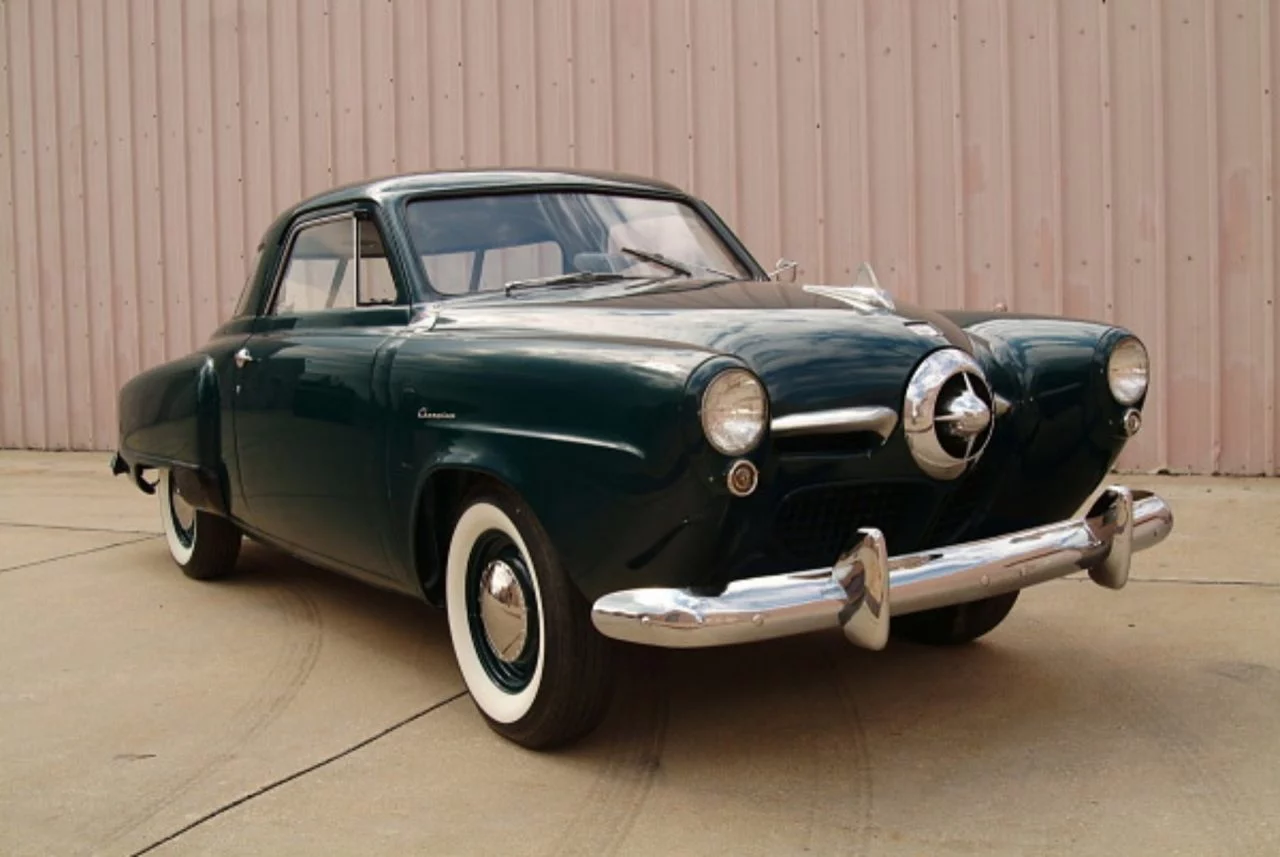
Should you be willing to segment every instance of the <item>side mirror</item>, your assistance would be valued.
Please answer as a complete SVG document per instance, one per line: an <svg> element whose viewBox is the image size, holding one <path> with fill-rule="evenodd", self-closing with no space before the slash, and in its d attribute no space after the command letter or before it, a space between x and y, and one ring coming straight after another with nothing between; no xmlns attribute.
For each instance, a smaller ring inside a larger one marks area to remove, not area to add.
<svg viewBox="0 0 1280 857"><path fill-rule="evenodd" d="M768 274L769 279L781 282L786 282L793 283L796 279L797 270L799 266L798 262L783 257L777 260L775 269Z"/></svg>

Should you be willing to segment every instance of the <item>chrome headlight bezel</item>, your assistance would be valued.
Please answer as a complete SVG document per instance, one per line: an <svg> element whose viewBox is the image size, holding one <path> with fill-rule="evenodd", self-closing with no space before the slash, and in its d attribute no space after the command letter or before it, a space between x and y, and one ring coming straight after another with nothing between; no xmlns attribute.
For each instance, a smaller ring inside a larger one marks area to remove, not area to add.
<svg viewBox="0 0 1280 857"><path fill-rule="evenodd" d="M1107 359L1106 372L1108 387L1113 399L1121 405L1132 406L1141 401L1148 391L1150 376L1150 364L1148 352L1142 343L1137 337L1129 335L1122 338L1113 345Z"/></svg>
<svg viewBox="0 0 1280 857"><path fill-rule="evenodd" d="M767 393L762 382L751 371L735 367L720 371L708 384L702 395L699 417L704 436L716 451L727 456L741 456L755 449L764 437L769 420L769 405Z"/></svg>

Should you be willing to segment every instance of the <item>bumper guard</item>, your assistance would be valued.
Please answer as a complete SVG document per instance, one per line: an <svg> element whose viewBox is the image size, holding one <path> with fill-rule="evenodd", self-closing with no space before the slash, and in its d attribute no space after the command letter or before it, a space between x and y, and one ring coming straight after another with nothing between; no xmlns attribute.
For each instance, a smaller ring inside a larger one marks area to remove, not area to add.
<svg viewBox="0 0 1280 857"><path fill-rule="evenodd" d="M734 581L719 595L705 596L683 588L646 588L618 591L596 600L591 618L603 635L628 642L672 648L688 648L726 645L793 635L840 625L851 642L870 649L883 649L888 639L890 612L899 615L983 599L1085 570L1097 584L1119 590L1127 583L1132 553L1157 545L1173 528L1172 510L1162 499L1149 492L1111 486L1104 491L1083 518L1062 521L992 538L889 558L883 533L872 528L858 530L858 541L828 568Z"/></svg>

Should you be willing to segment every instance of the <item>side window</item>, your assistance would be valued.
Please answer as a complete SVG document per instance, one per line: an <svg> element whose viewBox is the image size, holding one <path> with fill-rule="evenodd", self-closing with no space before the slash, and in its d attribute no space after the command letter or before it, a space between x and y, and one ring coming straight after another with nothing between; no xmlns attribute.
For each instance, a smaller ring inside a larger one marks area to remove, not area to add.
<svg viewBox="0 0 1280 857"><path fill-rule="evenodd" d="M273 315L316 311L336 307L355 306L353 219L348 216L303 228L295 236L272 311Z"/></svg>
<svg viewBox="0 0 1280 857"><path fill-rule="evenodd" d="M302 228L295 236L272 310L272 314L288 314L371 305L397 303L395 283L377 227L372 221L343 217Z"/></svg>

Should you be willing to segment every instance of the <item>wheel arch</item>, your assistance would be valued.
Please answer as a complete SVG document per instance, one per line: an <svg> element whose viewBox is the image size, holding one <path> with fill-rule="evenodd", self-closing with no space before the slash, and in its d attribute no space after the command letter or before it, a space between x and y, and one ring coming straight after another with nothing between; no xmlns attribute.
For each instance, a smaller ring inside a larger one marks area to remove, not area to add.
<svg viewBox="0 0 1280 857"><path fill-rule="evenodd" d="M520 496L515 488L497 473L487 468L449 463L434 467L425 474L416 493L413 516L414 526L412 537L412 566L424 598L435 606L443 606L444 572L450 538L466 497L485 485Z"/></svg>

